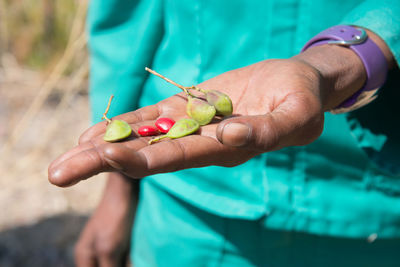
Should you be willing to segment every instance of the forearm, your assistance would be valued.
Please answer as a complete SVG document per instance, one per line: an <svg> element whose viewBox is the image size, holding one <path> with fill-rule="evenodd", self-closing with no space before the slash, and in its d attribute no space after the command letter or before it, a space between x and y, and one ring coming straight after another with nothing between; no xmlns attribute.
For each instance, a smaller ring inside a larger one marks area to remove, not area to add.
<svg viewBox="0 0 400 267"><path fill-rule="evenodd" d="M137 200L138 184L138 180L130 179L116 172L110 174L107 183L101 202L83 230L75 248L75 256L76 266L80 267L97 266L125 266L124 262L126 261L129 250L129 243L133 221L134 219Z"/></svg>
<svg viewBox="0 0 400 267"><path fill-rule="evenodd" d="M105 205L117 207L119 208L115 210L119 210L124 213L131 213L133 217L136 210L138 201L139 191L139 180L127 177L122 174L115 172L109 174L107 182L100 205L107 204Z"/></svg>
<svg viewBox="0 0 400 267"><path fill-rule="evenodd" d="M366 73L362 61L354 51L346 47L335 45L324 45L313 47L293 58L297 59L313 67L321 77L320 91L314 92L320 96L323 110L329 110L335 108L346 99L352 95L362 87L366 80ZM386 59L389 69L395 67L394 58L384 41L375 34L367 30L368 36L376 43L383 53Z"/></svg>

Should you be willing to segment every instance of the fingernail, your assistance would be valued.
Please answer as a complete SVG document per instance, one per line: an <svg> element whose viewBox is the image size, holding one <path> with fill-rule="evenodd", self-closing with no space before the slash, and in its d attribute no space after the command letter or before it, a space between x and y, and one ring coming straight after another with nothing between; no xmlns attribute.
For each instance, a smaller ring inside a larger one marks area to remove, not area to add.
<svg viewBox="0 0 400 267"><path fill-rule="evenodd" d="M61 174L61 171L58 169L57 169L54 171L53 169L49 169L48 174L48 178L49 182L55 185L58 185L59 183L60 178Z"/></svg>
<svg viewBox="0 0 400 267"><path fill-rule="evenodd" d="M66 180L64 176L65 176L65 172L64 174L63 171L59 169L57 169L57 170L49 172L49 182L53 184L54 185L61 187L68 187L76 184L80 181L72 180Z"/></svg>
<svg viewBox="0 0 400 267"><path fill-rule="evenodd" d="M222 143L230 146L239 147L244 145L247 144L250 134L250 129L247 125L240 123L233 123L233 122L224 126L222 136Z"/></svg>

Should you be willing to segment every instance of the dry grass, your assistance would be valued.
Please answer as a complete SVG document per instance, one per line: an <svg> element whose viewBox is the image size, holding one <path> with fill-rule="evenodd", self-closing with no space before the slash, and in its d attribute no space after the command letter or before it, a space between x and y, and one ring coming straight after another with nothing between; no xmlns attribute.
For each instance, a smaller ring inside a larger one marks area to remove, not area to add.
<svg viewBox="0 0 400 267"><path fill-rule="evenodd" d="M74 146L81 132L89 125L87 89L87 76L88 70L85 43L84 25L87 2L82 0L56 1L23 0L13 1L0 0L0 174L0 209L3 213L0 217L0 243L6 239L13 246L9 233L21 234L16 229L43 231L44 227L34 227L35 223L45 222L61 223L62 219L50 220L51 216L64 216L90 213L98 201L104 182L104 177L94 178L68 189L59 189L47 182L47 167L50 161L63 152ZM64 244L57 243L53 245L70 247L84 220L80 219L71 228L49 227L55 231L66 231L54 233L59 236L68 235ZM10 251L23 251L10 248L5 254L0 253L0 266L21 266L14 261ZM41 235L26 235L35 236L35 240L24 240L23 244L27 245L31 242L41 243L36 238ZM25 255L18 255L14 258L20 261ZM6 265L3 256L8 254ZM50 5L50 11L46 9L46 4ZM44 232L43 239L50 234Z"/></svg>

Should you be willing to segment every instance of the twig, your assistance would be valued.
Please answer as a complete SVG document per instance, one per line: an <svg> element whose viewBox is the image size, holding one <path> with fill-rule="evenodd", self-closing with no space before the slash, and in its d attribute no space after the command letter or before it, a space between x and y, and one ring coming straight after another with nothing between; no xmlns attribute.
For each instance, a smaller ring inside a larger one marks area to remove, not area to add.
<svg viewBox="0 0 400 267"><path fill-rule="evenodd" d="M109 99L108 104L104 113L103 112L103 117L101 119L103 120L104 119L108 122L106 123L111 123L111 120L106 116L109 110L112 100L114 97L114 95L111 95Z"/></svg>
<svg viewBox="0 0 400 267"><path fill-rule="evenodd" d="M156 142L157 142L162 139L168 137L168 135L161 135L163 136L156 137L149 140L148 143L150 145Z"/></svg>
<svg viewBox="0 0 400 267"><path fill-rule="evenodd" d="M198 88L194 86L188 87L183 86L162 75L151 69L147 67L145 67L145 70L163 79L169 83L170 83L181 89L189 96L196 97L187 90L193 89L195 89Z"/></svg>

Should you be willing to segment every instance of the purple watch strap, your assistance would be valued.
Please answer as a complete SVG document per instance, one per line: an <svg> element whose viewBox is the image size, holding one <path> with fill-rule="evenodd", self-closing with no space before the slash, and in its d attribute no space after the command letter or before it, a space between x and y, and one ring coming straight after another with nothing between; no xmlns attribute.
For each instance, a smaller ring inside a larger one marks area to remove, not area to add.
<svg viewBox="0 0 400 267"><path fill-rule="evenodd" d="M375 90L382 86L386 79L388 68L386 60L381 50L370 38L366 37L365 40L357 44L351 44L352 41L358 42L357 41L363 33L363 31L355 27L344 25L337 25L339 26L334 26L323 31L308 41L302 50L302 52L312 47L332 43L332 40L346 41L345 44L336 43L336 44L347 46L353 50L358 55L362 61L366 71L367 79L363 87L339 106L347 108L355 104L361 94L365 91Z"/></svg>

